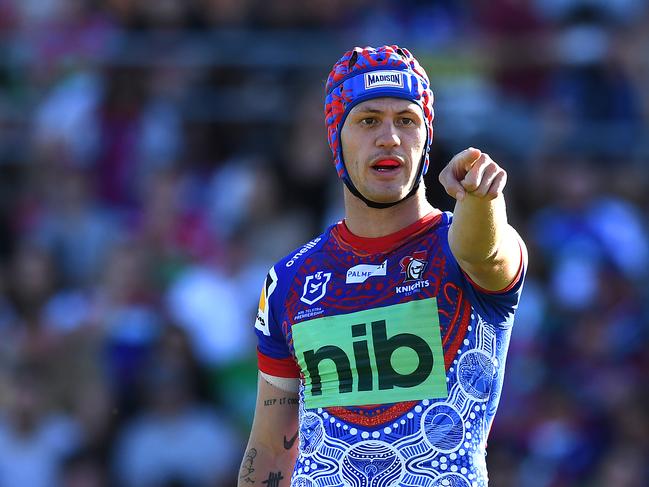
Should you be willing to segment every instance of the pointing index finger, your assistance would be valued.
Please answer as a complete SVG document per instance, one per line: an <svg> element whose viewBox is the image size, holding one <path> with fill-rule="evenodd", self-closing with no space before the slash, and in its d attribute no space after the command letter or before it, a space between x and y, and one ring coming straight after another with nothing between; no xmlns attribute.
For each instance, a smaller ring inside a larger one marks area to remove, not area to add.
<svg viewBox="0 0 649 487"><path fill-rule="evenodd" d="M470 147L456 154L444 169L440 173L439 179L448 194L458 200L463 200L466 191L460 183L465 177L471 168L479 159L482 154L481 150Z"/></svg>

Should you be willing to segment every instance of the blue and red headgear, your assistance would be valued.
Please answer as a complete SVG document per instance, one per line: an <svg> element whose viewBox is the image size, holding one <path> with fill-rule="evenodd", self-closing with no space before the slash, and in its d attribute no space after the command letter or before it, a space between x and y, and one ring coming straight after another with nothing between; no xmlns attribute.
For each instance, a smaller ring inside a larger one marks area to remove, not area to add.
<svg viewBox="0 0 649 487"><path fill-rule="evenodd" d="M357 47L347 52L343 56L334 66L328 77L326 85L325 114L329 145L332 151L337 172L350 191L371 207L384 208L397 204L415 193L429 165L429 152L432 139L432 124L434 116L433 97L428 77L425 71L407 49L393 45L376 48L369 47L363 48ZM368 200L356 189L350 178L345 166L340 141L340 132L347 116L354 106L364 101L380 97L395 97L411 101L421 106L427 129L427 140L414 184L407 196L400 201L389 203L379 203Z"/></svg>

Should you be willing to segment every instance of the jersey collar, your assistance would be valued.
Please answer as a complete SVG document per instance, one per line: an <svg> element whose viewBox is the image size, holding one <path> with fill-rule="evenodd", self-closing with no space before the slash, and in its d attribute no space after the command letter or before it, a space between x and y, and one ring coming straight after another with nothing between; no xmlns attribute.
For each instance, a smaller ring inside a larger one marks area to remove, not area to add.
<svg viewBox="0 0 649 487"><path fill-rule="evenodd" d="M339 222L336 227L340 237L343 241L355 249L369 253L385 253L397 247L405 241L424 231L436 225L441 221L443 213L438 210L435 209L415 222L394 233L385 236L372 238L358 236L352 233L347 226L344 220Z"/></svg>

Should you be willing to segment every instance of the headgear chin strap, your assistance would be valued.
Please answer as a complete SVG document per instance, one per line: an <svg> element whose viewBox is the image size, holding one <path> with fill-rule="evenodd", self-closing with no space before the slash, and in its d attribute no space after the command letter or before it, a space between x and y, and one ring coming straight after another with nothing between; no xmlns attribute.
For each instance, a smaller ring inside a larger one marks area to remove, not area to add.
<svg viewBox="0 0 649 487"><path fill-rule="evenodd" d="M400 199L392 202L387 202L383 203L370 200L363 195L356 187L347 173L342 178L345 185L352 194L363 201L368 207L379 209L389 208L398 204L415 195L419 187L422 178L421 174L418 175L413 182L412 188L407 195ZM424 161L423 155L419 165L418 174L421 173Z"/></svg>
<svg viewBox="0 0 649 487"><path fill-rule="evenodd" d="M432 139L433 103L433 96L426 73L409 51L395 45L376 48L368 47L364 49L357 47L346 53L334 66L328 78L326 86L325 115L328 134L328 141L334 157L334 161L338 174L352 194L372 208L387 208L395 205L414 195L429 166L429 152ZM347 116L353 107L364 101L380 97L395 97L411 101L421 106L427 130L425 147L413 185L408 194L403 198L395 202L381 203L370 200L361 194L352 181L345 167L340 140L340 132Z"/></svg>

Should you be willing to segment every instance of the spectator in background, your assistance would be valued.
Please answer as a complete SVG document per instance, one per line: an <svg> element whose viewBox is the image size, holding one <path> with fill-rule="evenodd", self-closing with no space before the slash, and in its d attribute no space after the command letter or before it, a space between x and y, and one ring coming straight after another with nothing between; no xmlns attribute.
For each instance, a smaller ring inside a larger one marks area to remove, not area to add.
<svg viewBox="0 0 649 487"><path fill-rule="evenodd" d="M233 277L227 274L224 267L213 261L191 266L181 272L175 282L171 285L167 295L168 305L172 318L190 334L194 348L202 363L209 367L222 367L245 356L245 347L252 337L247 334L243 325L245 321L244 314L246 308L239 300L240 292Z"/></svg>
<svg viewBox="0 0 649 487"><path fill-rule="evenodd" d="M99 486L111 479L111 463L115 438L118 433L121 421L125 415L117 407L115 398L101 376L97 374L94 380L77 381L72 402L71 413L81 432L81 440L74 451L65 459L61 481L64 487L70 486L89 487Z"/></svg>
<svg viewBox="0 0 649 487"><path fill-rule="evenodd" d="M58 487L106 487L109 485L108 480L104 466L99 462L93 452L83 451L79 451L66 458L61 467L61 474Z"/></svg>
<svg viewBox="0 0 649 487"><path fill-rule="evenodd" d="M146 250L147 260L155 264L151 269L151 284L159 288L152 291L158 292L165 289L176 280L185 267L198 260L206 259L221 252L222 245L218 238L218 234L210 228L206 214L189 201L188 193L192 190L187 183L187 178L179 171L171 169L152 171L146 175L141 193L141 202L129 230L135 240Z"/></svg>
<svg viewBox="0 0 649 487"><path fill-rule="evenodd" d="M476 7L470 11L475 17L475 23L481 30L481 39L489 45L489 50L493 55L489 62L493 73L493 79L504 99L516 102L532 103L544 94L547 87L547 70L550 46L548 45L549 25L536 9L534 0L478 0L473 2Z"/></svg>
<svg viewBox="0 0 649 487"><path fill-rule="evenodd" d="M14 371L7 396L9 403L0 419L0 486L51 487L56 485L62 461L80 442L78 426L69 416L62 414L58 411L49 409L48 393L41 370L28 364L21 364Z"/></svg>
<svg viewBox="0 0 649 487"><path fill-rule="evenodd" d="M620 25L611 17L607 16L604 9L582 4L567 15L556 38L557 63L552 71L547 103L550 109L547 114L551 117L548 123L559 120L558 126L561 130L554 134L555 142L585 154L595 154L628 158L634 155L628 151L643 134L642 101L640 93L633 82L622 59L622 52L618 47L616 38L624 27Z"/></svg>
<svg viewBox="0 0 649 487"><path fill-rule="evenodd" d="M254 0L199 0L197 10L203 13L207 22L210 27L223 28L240 28L246 26L254 10Z"/></svg>
<svg viewBox="0 0 649 487"><path fill-rule="evenodd" d="M57 184L53 185L49 183L42 189L45 194L42 208L38 219L33 225L31 232L33 239L41 244L55 259L59 267L61 286L68 292L59 294L63 299L82 299L74 294L78 290L88 291L99 276L101 267L109 251L116 243L120 235L120 229L115 216L105 209L97 205L87 171L55 165L45 166L41 170L47 172L46 181L56 180ZM64 316L57 316L55 326L65 330L79 325Z"/></svg>
<svg viewBox="0 0 649 487"><path fill-rule="evenodd" d="M602 169L598 170L586 161L570 161L570 154L547 163L545 173L547 188L550 193L549 201L531 217L531 231L542 254L549 264L553 297L560 306L572 310L585 310L595 305L602 295L599 288L607 284L602 278L609 269L631 282L647 278L649 266L649 235L638 211L634 206L606 192L604 181L610 180Z"/></svg>
<svg viewBox="0 0 649 487"><path fill-rule="evenodd" d="M638 449L633 445L614 445L604 459L600 467L592 477L592 485L595 487L606 487L610 486L623 487L641 487L646 486L649 482L649 474L647 473L646 458L643 454L643 450Z"/></svg>
<svg viewBox="0 0 649 487"><path fill-rule="evenodd" d="M67 165L79 168L89 166L97 154L99 139L98 110L103 92L104 79L95 70L79 68L60 79L44 96L36 110L34 117L32 134L35 156L39 159L62 166ZM79 133L83 133L85 137L79 137Z"/></svg>
<svg viewBox="0 0 649 487"><path fill-rule="evenodd" d="M151 284L151 263L144 248L135 241L126 241L114 247L104 266L100 281L91 297L87 321L93 329L98 341L99 360L105 371L109 386L116 396L116 406L130 412L135 405L133 399L137 385L137 372L147 359L157 338L162 321L158 308L160 304L159 298Z"/></svg>
<svg viewBox="0 0 649 487"><path fill-rule="evenodd" d="M105 89L103 98L98 109L99 139L100 148L95 167L96 184L99 197L103 203L124 209L131 208L136 199L138 187L138 150L142 128L144 108L149 94L148 71L142 68L115 68L106 75L108 83Z"/></svg>
<svg viewBox="0 0 649 487"><path fill-rule="evenodd" d="M241 447L239 439L225 420L215 412L214 408L198 401L191 376L186 368L158 356L146 370L143 411L125 425L116 445L115 470L119 485L126 487L155 487L175 481L190 487L211 487L219 485L228 485L226 479L239 458Z"/></svg>
<svg viewBox="0 0 649 487"><path fill-rule="evenodd" d="M6 287L8 310L12 318L6 329L0 348L2 354L12 365L24 359L39 363L47 368L56 352L60 339L47 324L47 306L57 287L57 278L52 257L49 253L36 245L23 241L17 246L7 271L7 280Z"/></svg>

